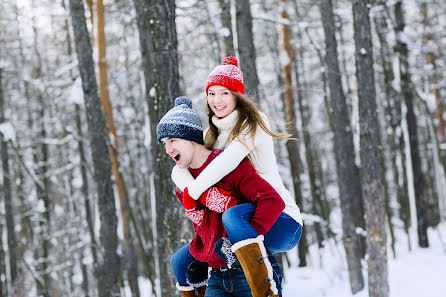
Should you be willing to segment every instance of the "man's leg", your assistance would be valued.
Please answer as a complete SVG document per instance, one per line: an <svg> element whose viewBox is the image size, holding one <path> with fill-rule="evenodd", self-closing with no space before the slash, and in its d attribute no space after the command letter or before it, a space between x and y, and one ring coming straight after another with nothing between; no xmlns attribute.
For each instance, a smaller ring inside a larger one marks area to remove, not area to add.
<svg viewBox="0 0 446 297"><path fill-rule="evenodd" d="M196 260L189 252L189 243L180 249L172 255L170 263L175 276L177 278L177 282L176 286L183 296L188 297L198 296L203 297L205 293L206 288L206 284L199 284L199 286L191 286L187 281L188 272L190 274L194 263L198 262L203 263ZM189 275L189 279L191 276ZM207 278L207 272L206 275Z"/></svg>
<svg viewBox="0 0 446 297"><path fill-rule="evenodd" d="M225 281L223 272L219 272L217 273L211 271L211 275L208 281L205 297L229 297L233 296L226 289L224 283ZM236 296L241 297L243 296L236 295Z"/></svg>
<svg viewBox="0 0 446 297"><path fill-rule="evenodd" d="M242 268L238 267L233 269L227 272L231 275L230 276L233 289L233 296L244 297L252 297L251 289L247 281L246 277Z"/></svg>

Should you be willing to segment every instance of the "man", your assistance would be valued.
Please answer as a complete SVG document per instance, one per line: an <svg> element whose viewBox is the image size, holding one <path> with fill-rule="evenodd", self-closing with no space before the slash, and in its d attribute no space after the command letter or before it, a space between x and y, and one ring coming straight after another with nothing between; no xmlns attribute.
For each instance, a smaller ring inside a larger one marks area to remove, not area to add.
<svg viewBox="0 0 446 297"><path fill-rule="evenodd" d="M264 248L258 247L256 242L248 245L245 252L243 247L237 253L238 262L231 250L230 243L225 239L227 235L222 222L222 214L211 210L211 205L221 202L227 207L235 205L235 199L240 203L253 203L256 209L249 222L256 230L262 230L266 233L275 222L285 206L283 201L274 188L258 175L248 159L244 159L237 168L220 181L196 202L183 199L183 193L176 187L176 195L186 210L186 214L193 222L195 233L194 239L172 256L171 265L178 282L177 287L184 296L249 296L262 296L263 292L267 295L278 296L280 288L280 280L276 272L280 269L272 256L267 255ZM222 152L221 150L208 150L203 144L203 131L200 118L192 109L192 102L187 97L180 97L175 100L175 106L161 120L157 127L157 139L165 145L166 152L180 168L187 168L195 179L212 160ZM203 262L212 268L211 276L208 281L207 290L203 280L207 278L207 270L197 269L202 273L202 277L187 275L196 267L200 267ZM255 275L246 272L255 270ZM207 200L214 196L212 203Z"/></svg>

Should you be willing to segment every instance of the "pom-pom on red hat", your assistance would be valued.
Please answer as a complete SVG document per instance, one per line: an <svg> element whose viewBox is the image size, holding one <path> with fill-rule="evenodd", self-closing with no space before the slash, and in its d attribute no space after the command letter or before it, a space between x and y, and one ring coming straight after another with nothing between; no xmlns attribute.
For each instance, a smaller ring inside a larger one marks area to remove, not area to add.
<svg viewBox="0 0 446 297"><path fill-rule="evenodd" d="M223 60L222 64L214 68L207 78L205 82L206 90L206 95L210 86L219 85L225 87L230 90L243 94L245 93L245 87L243 83L243 74L238 67L238 62L236 58L232 56L228 56Z"/></svg>

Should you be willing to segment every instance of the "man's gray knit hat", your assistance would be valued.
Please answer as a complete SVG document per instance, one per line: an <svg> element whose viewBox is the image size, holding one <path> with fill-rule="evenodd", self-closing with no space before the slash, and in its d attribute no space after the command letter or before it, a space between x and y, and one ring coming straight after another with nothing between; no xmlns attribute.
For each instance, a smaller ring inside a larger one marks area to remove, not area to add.
<svg viewBox="0 0 446 297"><path fill-rule="evenodd" d="M157 126L157 137L158 141L166 137L171 138L178 138L196 142L200 144L204 144L203 137L203 129L201 120L197 113L192 108L192 102L188 97L182 96L175 99L175 106L164 115Z"/></svg>

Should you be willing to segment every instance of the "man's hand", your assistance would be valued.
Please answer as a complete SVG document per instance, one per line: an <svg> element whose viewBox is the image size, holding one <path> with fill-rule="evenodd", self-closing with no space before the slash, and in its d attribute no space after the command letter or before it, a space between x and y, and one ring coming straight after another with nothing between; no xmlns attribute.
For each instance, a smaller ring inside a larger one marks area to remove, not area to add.
<svg viewBox="0 0 446 297"><path fill-rule="evenodd" d="M186 216L194 223L200 226L206 223L208 216L208 212L209 210L202 208L204 209L196 210L197 209L191 210L186 210Z"/></svg>
<svg viewBox="0 0 446 297"><path fill-rule="evenodd" d="M206 223L208 215L209 210L205 209L203 209L197 210L196 207L198 202L191 197L188 192L189 191L186 187L183 193L183 207L185 208L186 212L186 216L194 223L200 226Z"/></svg>

